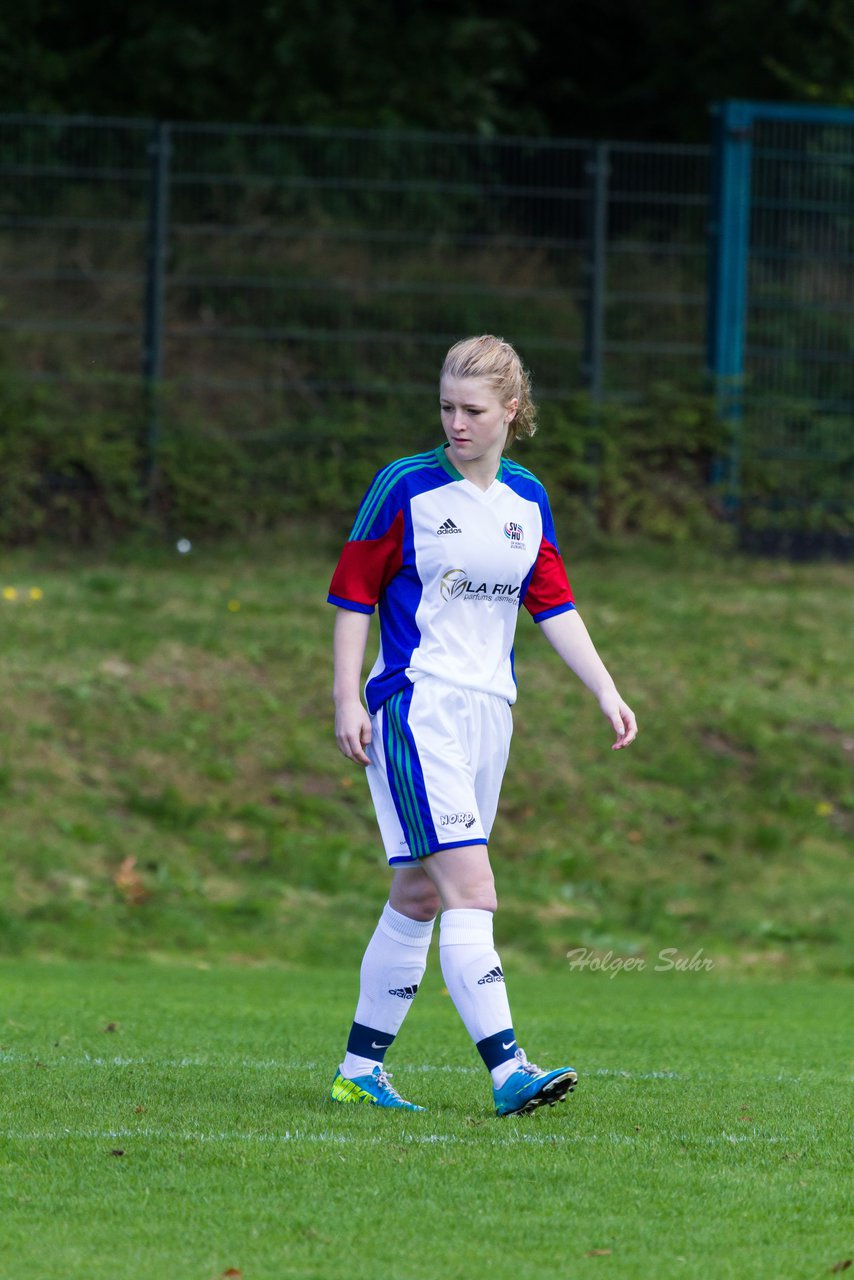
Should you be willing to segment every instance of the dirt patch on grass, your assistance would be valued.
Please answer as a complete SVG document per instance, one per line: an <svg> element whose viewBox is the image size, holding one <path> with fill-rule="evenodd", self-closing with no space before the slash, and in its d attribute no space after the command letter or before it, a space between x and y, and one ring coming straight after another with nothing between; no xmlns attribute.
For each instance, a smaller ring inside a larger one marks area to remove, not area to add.
<svg viewBox="0 0 854 1280"><path fill-rule="evenodd" d="M702 744L709 752L720 757L736 760L746 764L754 763L755 756L752 751L736 741L728 735L718 730L707 729L702 731L700 737Z"/></svg>

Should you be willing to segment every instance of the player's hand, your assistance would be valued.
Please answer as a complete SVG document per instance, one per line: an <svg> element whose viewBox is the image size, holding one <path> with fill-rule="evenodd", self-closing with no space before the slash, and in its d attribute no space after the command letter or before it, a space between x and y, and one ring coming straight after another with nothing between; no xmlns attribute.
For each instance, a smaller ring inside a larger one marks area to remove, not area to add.
<svg viewBox="0 0 854 1280"><path fill-rule="evenodd" d="M371 763L364 749L370 744L372 736L371 721L360 701L354 700L336 704L335 719L335 735L338 748L345 757L367 767Z"/></svg>
<svg viewBox="0 0 854 1280"><path fill-rule="evenodd" d="M600 698L600 708L613 727L616 738L610 749L618 750L631 744L637 736L638 730L635 715L629 706L615 693L609 693Z"/></svg>

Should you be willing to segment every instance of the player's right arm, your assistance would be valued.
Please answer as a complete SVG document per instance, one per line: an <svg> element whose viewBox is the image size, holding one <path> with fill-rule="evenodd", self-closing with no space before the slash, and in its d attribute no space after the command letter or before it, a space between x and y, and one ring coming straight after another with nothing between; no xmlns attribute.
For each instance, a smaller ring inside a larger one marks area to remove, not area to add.
<svg viewBox="0 0 854 1280"><path fill-rule="evenodd" d="M370 763L364 749L371 742L371 722L360 696L361 679L371 615L344 608L337 608L333 642L334 662L333 700L335 707L335 734L337 745L344 756L366 766Z"/></svg>
<svg viewBox="0 0 854 1280"><path fill-rule="evenodd" d="M388 584L401 567L404 515L396 482L405 460L379 471L361 503L354 525L334 573L327 599L338 608L334 636L334 674L335 734L338 747L346 757L366 766L370 763L364 749L371 741L370 719L360 697L362 671L371 617Z"/></svg>

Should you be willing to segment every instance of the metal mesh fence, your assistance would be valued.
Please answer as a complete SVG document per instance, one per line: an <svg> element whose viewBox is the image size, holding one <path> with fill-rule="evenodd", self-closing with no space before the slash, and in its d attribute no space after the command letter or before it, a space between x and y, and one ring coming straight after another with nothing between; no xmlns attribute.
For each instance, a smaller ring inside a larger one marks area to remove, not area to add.
<svg viewBox="0 0 854 1280"><path fill-rule="evenodd" d="M144 294L146 285L145 252L150 165L147 150L151 126L133 121L35 120L25 117L0 117L0 327L13 338L17 370L34 378L66 377L80 380L128 376L138 383Z"/></svg>
<svg viewBox="0 0 854 1280"><path fill-rule="evenodd" d="M698 385L704 374L709 148L698 146L660 146L613 143L609 147L611 173L608 197L608 279L605 320L606 392L626 395L635 394L654 380L670 380L682 385Z"/></svg>
<svg viewBox="0 0 854 1280"><path fill-rule="evenodd" d="M818 408L850 416L854 406L854 368L850 357L854 344L854 127L761 118L754 126L752 222L748 294L747 379L765 398L784 397L808 399Z"/></svg>
<svg viewBox="0 0 854 1280"><path fill-rule="evenodd" d="M712 226L711 148L576 140L490 139L431 134L175 124L79 118L0 116L0 320L5 374L62 385L70 411L106 412L165 435L184 414L243 439L282 438L308 409L319 419L341 398L402 403L414 393L434 393L436 371L447 345L470 332L498 332L516 344L532 371L539 400L559 400L586 388L595 400L640 400L655 381L696 389L706 385L705 331L711 302L712 370L746 389L743 458L772 459L778 471L762 492L793 495L803 507L838 468L835 509L842 510L854 391L854 128L850 125L772 116L753 113L743 210L749 210L749 255L741 285L737 257L713 259L709 291L708 244L746 245L748 232Z"/></svg>
<svg viewBox="0 0 854 1280"><path fill-rule="evenodd" d="M219 131L195 127L174 128L168 342L170 375L198 389L288 391L310 396L331 392L400 393L434 386L434 370L448 344L461 334L491 328L517 340L543 384L559 390L576 383L581 336L582 269L586 194L583 169L588 148L581 144L531 145L360 133L252 130Z"/></svg>
<svg viewBox="0 0 854 1280"><path fill-rule="evenodd" d="M0 252L1 326L15 341L17 367L28 376L100 383L137 377L147 341L156 340L166 383L227 417L229 398L256 409L338 393L399 394L433 387L435 367L448 343L467 333L490 330L516 342L534 372L541 397L560 396L587 385L606 395L637 395L654 364L659 376L694 377L700 372L706 149L323 130L173 125L158 130L147 122L0 118ZM145 310L159 260L164 300L156 315ZM161 226L151 226L158 181L163 183Z"/></svg>
<svg viewBox="0 0 854 1280"><path fill-rule="evenodd" d="M745 400L742 506L762 508L758 526L849 531L854 477L854 365L850 356L854 347L854 115L833 124L826 119L767 118L757 112L752 129L751 203L747 268L744 364Z"/></svg>

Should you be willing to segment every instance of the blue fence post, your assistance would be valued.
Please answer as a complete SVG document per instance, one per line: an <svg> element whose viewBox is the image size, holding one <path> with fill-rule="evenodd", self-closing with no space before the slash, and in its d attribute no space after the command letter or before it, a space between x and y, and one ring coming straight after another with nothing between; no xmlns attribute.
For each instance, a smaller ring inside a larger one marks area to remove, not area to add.
<svg viewBox="0 0 854 1280"><path fill-rule="evenodd" d="M708 295L708 365L712 377L718 414L730 427L730 456L719 461L714 479L725 483L727 508L732 512L738 509L740 497L741 443L744 386L749 237L750 229L753 103L728 101L713 107L713 179L710 233L710 273Z"/></svg>
<svg viewBox="0 0 854 1280"><path fill-rule="evenodd" d="M160 387L163 363L163 320L167 256L171 135L170 124L157 121L153 126L148 150L150 158L150 192L147 235L144 333L143 340L142 370L146 423L146 478L151 498L160 430Z"/></svg>

